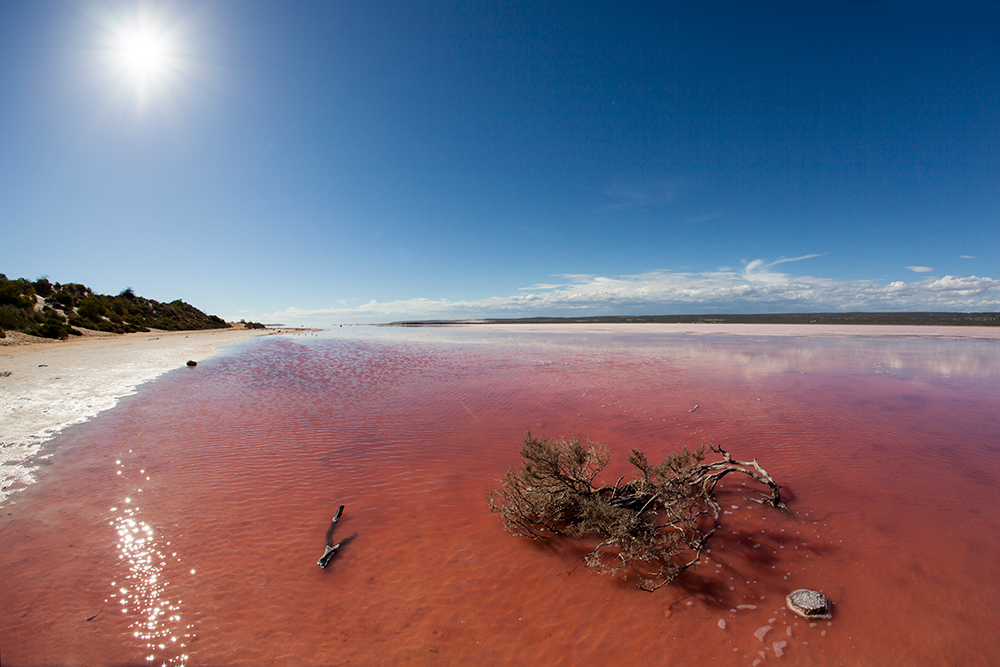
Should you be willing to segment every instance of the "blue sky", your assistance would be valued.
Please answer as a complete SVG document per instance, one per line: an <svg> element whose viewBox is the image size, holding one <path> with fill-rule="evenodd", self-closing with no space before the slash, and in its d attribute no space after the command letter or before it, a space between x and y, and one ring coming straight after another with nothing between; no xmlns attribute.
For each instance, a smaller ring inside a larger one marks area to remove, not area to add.
<svg viewBox="0 0 1000 667"><path fill-rule="evenodd" d="M497 3L493 2L37 2L0 3L0 271L9 276L84 283L102 294L129 287L151 299L182 299L224 318L305 324L499 316L868 310L999 310L1000 301L1000 2L847 0L816 2Z"/></svg>

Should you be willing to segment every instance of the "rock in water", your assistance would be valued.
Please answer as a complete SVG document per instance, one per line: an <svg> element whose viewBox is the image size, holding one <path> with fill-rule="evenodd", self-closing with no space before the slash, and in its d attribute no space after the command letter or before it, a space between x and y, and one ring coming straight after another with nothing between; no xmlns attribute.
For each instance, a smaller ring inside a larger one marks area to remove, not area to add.
<svg viewBox="0 0 1000 667"><path fill-rule="evenodd" d="M187 366L192 367L193 367L197 366L197 362L193 360L188 360L187 362Z"/></svg>
<svg viewBox="0 0 1000 667"><path fill-rule="evenodd" d="M789 594L786 598L786 605L790 610L807 619L827 619L832 617L830 601L826 596L818 592L806 589L799 589Z"/></svg>

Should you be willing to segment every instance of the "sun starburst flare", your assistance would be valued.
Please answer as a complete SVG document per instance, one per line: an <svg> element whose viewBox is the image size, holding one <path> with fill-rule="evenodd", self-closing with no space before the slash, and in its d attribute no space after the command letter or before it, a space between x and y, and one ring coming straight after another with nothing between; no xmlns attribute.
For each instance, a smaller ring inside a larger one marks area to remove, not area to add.
<svg viewBox="0 0 1000 667"><path fill-rule="evenodd" d="M192 57L198 21L194 14L183 18L172 17L152 4L139 4L127 13L113 13L106 10L93 14L92 18L98 28L94 35L100 42L95 44L97 57L94 63L107 79L109 103L114 107L124 104L141 108L162 102L173 104L198 69Z"/></svg>

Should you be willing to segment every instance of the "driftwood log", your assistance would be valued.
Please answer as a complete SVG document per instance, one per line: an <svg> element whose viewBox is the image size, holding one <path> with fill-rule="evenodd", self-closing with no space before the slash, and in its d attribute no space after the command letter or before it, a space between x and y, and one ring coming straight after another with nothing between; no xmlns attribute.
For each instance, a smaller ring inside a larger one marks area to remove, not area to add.
<svg viewBox="0 0 1000 667"><path fill-rule="evenodd" d="M342 515L345 508L345 505L340 505L336 514L333 518L326 534L326 544L324 553L316 563L322 568L326 568L329 563L337 552L342 547L343 542L335 544L332 543L332 537L335 527Z"/></svg>
<svg viewBox="0 0 1000 667"><path fill-rule="evenodd" d="M558 536L599 541L584 559L587 566L601 572L614 574L628 570L638 577L638 588L654 592L697 563L717 528L721 510L713 494L722 479L732 473L745 475L765 486L768 492L756 500L787 512L780 495L780 488L758 462L736 460L719 445L676 451L658 464L650 464L643 453L633 449L627 459L635 469L633 480L623 483L624 475L613 485L595 485L595 480L609 461L609 449L596 443L582 443L579 438L556 441L534 437L528 432L522 445L520 467L508 469L488 496L491 511L500 514L507 532L536 539L547 539ZM705 462L707 453L719 454L722 459Z"/></svg>

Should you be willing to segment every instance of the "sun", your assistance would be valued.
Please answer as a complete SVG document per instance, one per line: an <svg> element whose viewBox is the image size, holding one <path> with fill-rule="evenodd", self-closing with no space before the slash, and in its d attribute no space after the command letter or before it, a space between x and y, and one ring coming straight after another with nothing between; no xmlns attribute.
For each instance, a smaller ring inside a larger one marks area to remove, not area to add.
<svg viewBox="0 0 1000 667"><path fill-rule="evenodd" d="M134 74L143 79L155 76L163 71L168 63L169 55L163 40L154 35L144 31L138 31L122 36L119 53L123 65Z"/></svg>
<svg viewBox="0 0 1000 667"><path fill-rule="evenodd" d="M149 25L122 30L117 36L115 48L115 59L125 80L131 80L135 91L140 99L147 97L169 75L175 64L168 40Z"/></svg>
<svg viewBox="0 0 1000 667"><path fill-rule="evenodd" d="M98 29L94 36L101 42L94 52L102 74L108 78L109 100L115 105L126 103L142 109L168 104L179 95L186 82L194 72L191 38L194 27L191 16L175 17L164 11L163 6L147 2L138 2L132 6L115 12L107 9L96 11L92 15Z"/></svg>

